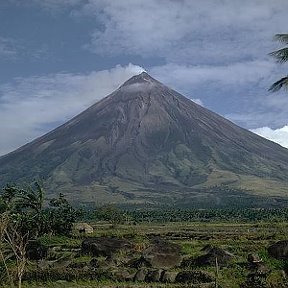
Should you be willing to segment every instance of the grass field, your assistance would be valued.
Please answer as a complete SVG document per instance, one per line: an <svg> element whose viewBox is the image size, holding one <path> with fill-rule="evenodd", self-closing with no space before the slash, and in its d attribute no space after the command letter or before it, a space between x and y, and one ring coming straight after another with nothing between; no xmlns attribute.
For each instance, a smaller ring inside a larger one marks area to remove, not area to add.
<svg viewBox="0 0 288 288"><path fill-rule="evenodd" d="M139 245L140 250L145 248L153 239L158 238L179 244L181 247L183 258L195 257L203 254L202 248L207 245L219 247L228 251L234 255L233 260L229 265L219 269L218 278L218 287L227 288L238 288L244 281L249 271L247 269L247 257L249 253L256 253L262 258L264 263L271 271L267 279L267 287L275 288L280 287L288 287L283 270L287 269L287 262L273 259L269 257L266 249L269 245L281 240L288 239L288 223L284 222L236 223L220 223L216 222L212 223L191 222L171 223L150 223L113 225L103 222L93 222L94 233L88 237L93 237L102 236L124 238L128 239ZM122 287L133 287L137 288L158 287L207 287L205 286L195 286L187 284L134 283L130 282L115 282L104 278L93 280L80 279L76 281L52 280L45 282L38 281L24 282L23 287L31 288L46 287L61 288L72 287L107 287L111 288ZM47 237L40 239L46 246L61 247L66 251L70 249L74 249L80 246L83 236L65 237ZM72 260L76 262L90 263L91 257L87 256L82 256ZM216 270L214 266L200 267L200 269L215 274ZM180 270L180 267L173 269L176 271ZM28 268L34 266L29 264Z"/></svg>

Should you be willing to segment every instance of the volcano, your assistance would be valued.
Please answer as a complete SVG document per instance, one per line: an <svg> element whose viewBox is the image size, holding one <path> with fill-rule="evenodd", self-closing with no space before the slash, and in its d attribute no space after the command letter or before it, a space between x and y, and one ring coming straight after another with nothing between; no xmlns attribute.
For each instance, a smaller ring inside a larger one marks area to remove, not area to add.
<svg viewBox="0 0 288 288"><path fill-rule="evenodd" d="M287 202L288 194L288 150L270 141L241 128L224 118L197 104L154 79L145 72L131 78L115 91L66 123L45 135L0 158L0 186L13 182L18 184L31 182L35 179L43 179L48 196L64 193L72 202L92 205L105 203L159 205L185 205L200 207L230 205L280 205Z"/></svg>

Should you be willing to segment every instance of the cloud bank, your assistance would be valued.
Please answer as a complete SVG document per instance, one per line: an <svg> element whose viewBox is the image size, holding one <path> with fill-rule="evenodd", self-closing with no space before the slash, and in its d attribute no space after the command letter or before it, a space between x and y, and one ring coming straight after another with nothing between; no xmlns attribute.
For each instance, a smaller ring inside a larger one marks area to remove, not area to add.
<svg viewBox="0 0 288 288"><path fill-rule="evenodd" d="M274 130L268 127L264 127L255 129L252 129L251 131L259 135L272 141L277 143L286 148L288 148L288 125L286 125L283 127L278 129L274 129Z"/></svg>
<svg viewBox="0 0 288 288"><path fill-rule="evenodd" d="M285 26L288 7L288 2L284 0L271 1L267 0L242 1L218 0L197 1L185 0L179 1L167 0L128 0L124 1L104 0L89 0L82 7L80 14L91 16L101 22L101 27L95 28L91 36L91 40L87 47L95 53L113 55L122 54L139 55L143 57L155 56L164 57L167 62L195 64L216 64L241 61L259 57L259 51L267 54L273 45L266 40L276 33L280 33Z"/></svg>

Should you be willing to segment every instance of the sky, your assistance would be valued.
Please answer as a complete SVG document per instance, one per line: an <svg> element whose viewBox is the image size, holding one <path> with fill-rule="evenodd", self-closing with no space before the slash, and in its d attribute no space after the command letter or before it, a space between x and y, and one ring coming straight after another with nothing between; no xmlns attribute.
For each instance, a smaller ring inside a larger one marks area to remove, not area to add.
<svg viewBox="0 0 288 288"><path fill-rule="evenodd" d="M0 0L0 156L5 154L59 126L113 91L129 78L145 70L153 77L203 106L227 118L236 124L276 142L288 148L288 90L270 94L267 90L271 84L287 74L288 64L280 64L267 54L283 46L272 39L276 33L288 33L287 19L288 1L282 0L116 0Z"/></svg>

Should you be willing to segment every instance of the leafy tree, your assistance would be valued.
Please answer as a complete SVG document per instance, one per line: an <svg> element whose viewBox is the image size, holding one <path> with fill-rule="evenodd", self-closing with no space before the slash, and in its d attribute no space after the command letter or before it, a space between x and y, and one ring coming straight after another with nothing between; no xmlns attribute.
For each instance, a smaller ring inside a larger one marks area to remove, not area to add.
<svg viewBox="0 0 288 288"><path fill-rule="evenodd" d="M1 195L1 202L6 206L6 210L8 210L12 213L15 213L23 211L33 211L39 213L43 209L44 197L44 190L38 182L34 182L33 185L22 188L15 185L8 185L3 189L3 193Z"/></svg>
<svg viewBox="0 0 288 288"><path fill-rule="evenodd" d="M288 34L276 34L274 38L278 41L286 45L287 47L282 48L278 50L274 51L269 54L277 59L277 62L282 63L280 64L287 62L288 60ZM271 85L271 86L269 89L269 91L274 92L279 91L282 87L287 88L288 88L288 76L285 76Z"/></svg>
<svg viewBox="0 0 288 288"><path fill-rule="evenodd" d="M119 209L115 206L111 205L105 205L95 210L94 215L94 217L98 220L107 221L111 223L113 225L111 226L116 226L117 224L121 224L128 220L128 215L123 211Z"/></svg>
<svg viewBox="0 0 288 288"><path fill-rule="evenodd" d="M46 234L69 234L72 230L72 226L79 215L78 211L71 206L65 198L63 194L60 194L58 198L53 198L50 202L48 207L44 207L44 190L38 182L36 182L32 185L24 188L13 185L7 185L0 196L0 211L8 213L13 222L17 223L18 231L25 235L29 230L30 237L37 237Z"/></svg>
<svg viewBox="0 0 288 288"><path fill-rule="evenodd" d="M31 186L23 188L13 185L7 185L0 195L0 263L6 270L6 277L9 281L11 274L6 263L6 256L3 248L8 247L12 253L8 251L8 255L13 255L16 261L16 265L18 288L21 288L22 280L27 262L27 246L31 240L45 234L70 234L72 227L78 216L78 211L71 206L61 193L58 198L55 198L50 201L49 207L44 208L44 189L37 181Z"/></svg>
<svg viewBox="0 0 288 288"><path fill-rule="evenodd" d="M48 212L45 216L48 219L51 226L51 232L54 234L58 234L65 235L70 234L73 224L81 214L82 213L78 210L74 209L65 198L63 194L60 193L58 198L53 198L55 199L50 200L50 208L45 211Z"/></svg>
<svg viewBox="0 0 288 288"><path fill-rule="evenodd" d="M44 190L42 186L37 182L35 182L32 187L28 186L26 190L22 189L20 190L21 196L21 202L19 203L22 207L22 209L24 208L33 209L36 213L40 213L43 208L44 202Z"/></svg>

